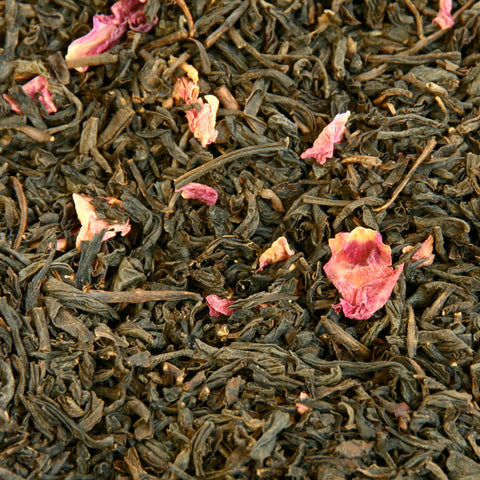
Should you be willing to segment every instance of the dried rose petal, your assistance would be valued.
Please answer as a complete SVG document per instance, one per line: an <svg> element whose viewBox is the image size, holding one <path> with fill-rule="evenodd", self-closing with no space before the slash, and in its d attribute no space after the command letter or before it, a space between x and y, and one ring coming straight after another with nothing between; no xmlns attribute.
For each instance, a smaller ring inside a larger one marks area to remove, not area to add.
<svg viewBox="0 0 480 480"><path fill-rule="evenodd" d="M373 230L357 226L351 233L340 233L328 242L332 252L332 257L324 267L326 275L343 297L338 304L332 307L338 312L342 310L346 317L354 319L367 319L386 304L396 283L403 269L403 264L396 270L392 269L391 248L383 243L381 234Z"/></svg>
<svg viewBox="0 0 480 480"><path fill-rule="evenodd" d="M57 112L57 108L53 100L52 95L48 88L49 84L47 78L40 75L35 77L22 86L23 91L33 100L38 96L39 101L44 105L45 109L48 113L53 113ZM12 98L5 94L3 94L3 98L7 101L15 113L19 114L23 113L19 106Z"/></svg>
<svg viewBox="0 0 480 480"><path fill-rule="evenodd" d="M185 104L189 105L197 102L199 94L199 87L190 79L186 76L178 78L174 86L172 95L173 99L177 101L182 100Z"/></svg>
<svg viewBox="0 0 480 480"><path fill-rule="evenodd" d="M115 17L111 15L95 15L93 18L93 29L86 35L77 39L70 44L65 59L68 60L94 55L107 51L117 45L123 35L127 30L128 26L127 22L121 22ZM78 67L76 71L83 72L89 69L86 67Z"/></svg>
<svg viewBox="0 0 480 480"><path fill-rule="evenodd" d="M432 264L434 260L435 254L433 254L433 242L434 240L432 235L429 235L425 241L421 245L420 249L411 257L411 261L425 260L416 267L419 268L424 266L428 266ZM402 253L406 253L410 251L415 247L412 246L407 246L402 249Z"/></svg>
<svg viewBox="0 0 480 480"><path fill-rule="evenodd" d="M182 197L186 199L196 199L201 201L209 205L213 205L217 202L218 198L218 194L216 190L209 186L198 183L192 182L187 185L175 191L177 192L181 192Z"/></svg>
<svg viewBox="0 0 480 480"><path fill-rule="evenodd" d="M117 45L123 35L129 27L134 31L144 33L150 31L157 22L157 18L151 24L146 24L146 18L143 12L143 4L147 0L120 0L111 7L113 15L95 15L93 18L93 29L86 35L77 39L70 44L65 59L68 60L94 55L107 51ZM77 67L78 72L85 72L89 67Z"/></svg>
<svg viewBox="0 0 480 480"><path fill-rule="evenodd" d="M337 114L334 118L322 131L314 142L313 146L301 154L301 159L314 158L318 163L323 164L325 163L327 158L333 157L335 143L338 143L342 140L346 124L350 116L350 111L341 114Z"/></svg>
<svg viewBox="0 0 480 480"><path fill-rule="evenodd" d="M118 232L123 236L129 233L131 227L128 220L126 223L111 223L105 219L99 219L92 204L92 198L84 195L77 194L73 194L73 198L77 215L81 223L81 227L76 240L76 247L80 248L82 241L88 241L92 239L95 234L102 232L102 230L107 229L101 241L105 241L114 237ZM106 198L107 202L112 206L112 205L121 203L118 199Z"/></svg>
<svg viewBox="0 0 480 480"><path fill-rule="evenodd" d="M271 247L262 253L259 259L259 270L261 271L268 265L282 261L287 259L295 253L290 247L286 238L284 237L280 237L272 243Z"/></svg>
<svg viewBox="0 0 480 480"><path fill-rule="evenodd" d="M303 415L304 414L312 410L312 408L301 403L296 403L295 406L297 410L297 412ZM299 400L301 401L306 399L311 398L306 392L302 391L299 396Z"/></svg>
<svg viewBox="0 0 480 480"><path fill-rule="evenodd" d="M218 132L215 128L216 118L216 114L219 107L219 101L214 95L205 95L206 105L200 98L197 102L201 107L199 111L194 107L187 111L186 115L189 125L190 130L194 134L195 138L201 142L203 148L215 141L218 135Z"/></svg>
<svg viewBox="0 0 480 480"><path fill-rule="evenodd" d="M223 315L230 315L235 311L229 308L233 302L232 300L224 299L216 295L212 294L207 296L205 300L209 308L209 312L210 316L217 317Z"/></svg>
<svg viewBox="0 0 480 480"><path fill-rule="evenodd" d="M437 17L434 18L433 22L437 23L442 30L450 28L454 25L454 21L451 14L452 6L452 0L439 0L439 11Z"/></svg>

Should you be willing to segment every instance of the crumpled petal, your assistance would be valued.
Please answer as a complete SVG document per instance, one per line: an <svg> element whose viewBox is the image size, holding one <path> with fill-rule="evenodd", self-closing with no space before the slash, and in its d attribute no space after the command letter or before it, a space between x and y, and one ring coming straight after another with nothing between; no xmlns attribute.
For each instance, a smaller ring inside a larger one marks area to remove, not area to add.
<svg viewBox="0 0 480 480"><path fill-rule="evenodd" d="M194 107L187 111L186 115L189 125L190 130L194 134L195 138L201 142L203 148L215 141L218 135L218 132L215 128L216 120L216 116L219 106L219 100L213 95L207 95L203 98L207 101L206 105L200 98L197 102L201 107L199 111Z"/></svg>
<svg viewBox="0 0 480 480"><path fill-rule="evenodd" d="M199 95L199 88L197 84L189 78L186 75L177 79L173 89L172 97L176 101L182 100L185 104L189 105L197 102Z"/></svg>
<svg viewBox="0 0 480 480"><path fill-rule="evenodd" d="M346 124L350 116L350 111L341 114L337 114L334 118L322 131L314 142L313 146L301 154L301 159L314 158L318 163L323 164L325 163L327 158L333 157L334 149L334 145L342 140Z"/></svg>
<svg viewBox="0 0 480 480"><path fill-rule="evenodd" d="M128 220L126 223L112 223L105 219L99 219L92 204L92 198L86 195L72 194L77 215L81 224L81 228L76 239L76 247L80 248L82 241L88 241L92 239L95 234L102 232L102 230L107 229L102 239L102 242L114 237L118 232L123 236L129 233L131 227ZM106 200L112 206L115 204L122 206L120 200L107 197Z"/></svg>
<svg viewBox="0 0 480 480"><path fill-rule="evenodd" d="M48 113L53 113L57 112L57 108L53 100L52 95L49 89L49 83L46 77L38 75L22 86L23 91L33 100L38 96L39 101L44 105L45 109ZM11 97L3 93L3 97L7 102L15 113L19 114L23 113L19 106Z"/></svg>
<svg viewBox="0 0 480 480"><path fill-rule="evenodd" d="M434 240L432 235L429 235L425 241L421 245L420 249L411 257L411 261L415 262L416 261L422 260L424 261L415 267L419 268L424 266L428 266L432 264L434 260L435 254L433 254L433 244ZM415 247L412 246L407 246L402 249L402 253L406 253L410 251Z"/></svg>
<svg viewBox="0 0 480 480"><path fill-rule="evenodd" d="M93 18L93 29L87 34L77 39L70 44L65 59L67 60L85 57L102 53L112 48L119 43L120 39L127 30L128 26L127 22L121 21L113 15L95 15ZM86 67L78 67L76 71L83 72L89 69Z"/></svg>
<svg viewBox="0 0 480 480"><path fill-rule="evenodd" d="M286 238L282 236L280 237L272 243L271 247L262 253L259 259L259 270L261 271L268 265L282 261L287 259L295 253L290 247Z"/></svg>
<svg viewBox="0 0 480 480"><path fill-rule="evenodd" d="M383 243L381 234L373 230L357 226L351 233L340 233L328 241L332 252L332 257L324 267L325 274L342 296L339 304L332 306L337 312L342 311L346 317L360 320L369 318L386 304L403 269L404 263L395 271L392 266L390 247Z"/></svg>
<svg viewBox="0 0 480 480"><path fill-rule="evenodd" d="M454 21L451 14L452 6L452 0L439 0L439 11L437 17L434 18L433 22L437 23L442 30L450 28L454 25Z"/></svg>
<svg viewBox="0 0 480 480"><path fill-rule="evenodd" d="M185 186L175 191L177 192L181 192L182 197L186 199L196 199L201 201L209 205L213 205L217 202L218 198L218 194L216 190L209 186L199 183L191 182Z"/></svg>
<svg viewBox="0 0 480 480"><path fill-rule="evenodd" d="M312 408L301 403L297 402L295 405L296 408L298 413L303 415L304 414L312 410ZM309 394L304 391L302 391L299 396L299 398L300 402L303 400L311 398Z"/></svg>
<svg viewBox="0 0 480 480"><path fill-rule="evenodd" d="M129 27L133 31L145 33L149 31L154 27L158 20L156 17L151 24L146 24L146 18L143 12L143 4L147 0L119 0L111 8L113 15L95 15L93 18L93 28L88 34L73 41L68 48L66 60L85 57L98 54L106 51L112 48L119 43L120 39ZM76 69L81 72L85 72L89 67L80 67Z"/></svg>
<svg viewBox="0 0 480 480"><path fill-rule="evenodd" d="M217 317L223 315L230 315L235 311L229 308L233 302L232 300L224 299L216 295L212 294L213 295L208 295L205 299L207 304L209 308L209 312L210 316Z"/></svg>

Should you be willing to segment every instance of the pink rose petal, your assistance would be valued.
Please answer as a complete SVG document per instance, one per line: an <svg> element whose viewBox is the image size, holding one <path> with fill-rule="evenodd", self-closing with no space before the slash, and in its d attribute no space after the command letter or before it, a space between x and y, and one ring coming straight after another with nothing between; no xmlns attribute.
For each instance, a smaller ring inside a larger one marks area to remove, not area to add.
<svg viewBox="0 0 480 480"><path fill-rule="evenodd" d="M262 253L259 259L259 270L261 271L268 265L282 261L287 259L295 253L290 247L286 238L284 237L280 237L272 243L271 247Z"/></svg>
<svg viewBox="0 0 480 480"><path fill-rule="evenodd" d="M134 31L144 33L150 31L158 21L156 18L152 23L146 24L146 18L143 12L143 4L147 0L119 0L111 8L113 15L95 15L93 18L93 28L88 34L73 41L68 48L65 60L75 59L98 54L106 51L118 44L121 38L128 28ZM81 72L85 72L89 67L80 67L76 69Z"/></svg>
<svg viewBox="0 0 480 480"><path fill-rule="evenodd" d="M73 198L77 215L81 224L81 228L76 239L76 247L80 248L82 241L88 241L92 239L95 234L102 232L102 230L107 229L103 237L102 242L114 237L118 232L123 236L129 233L131 227L128 220L126 223L112 223L105 219L99 219L92 204L92 198L85 195L73 194ZM121 203L118 199L107 198L106 199L110 205Z"/></svg>
<svg viewBox="0 0 480 480"><path fill-rule="evenodd" d="M437 17L434 18L433 22L437 23L442 30L450 28L454 25L454 21L451 14L452 6L452 0L439 0L439 11Z"/></svg>
<svg viewBox="0 0 480 480"><path fill-rule="evenodd" d="M295 406L296 408L298 413L302 415L312 410L312 408L301 403L296 402ZM299 396L299 400L301 401L306 399L311 398L306 392L302 391Z"/></svg>
<svg viewBox="0 0 480 480"><path fill-rule="evenodd" d="M49 84L47 78L40 75L34 78L22 86L23 91L34 101L38 96L39 101L44 105L45 109L48 113L53 113L57 112L57 108L53 100L52 95L48 88ZM7 101L15 113L19 114L23 113L19 106L11 97L6 94L3 94L3 98Z"/></svg>
<svg viewBox="0 0 480 480"><path fill-rule="evenodd" d="M217 317L223 315L230 315L235 311L229 308L233 302L232 300L224 299L216 295L211 294L207 296L205 300L209 308L209 312L210 316Z"/></svg>
<svg viewBox="0 0 480 480"><path fill-rule="evenodd" d="M194 81L193 81L186 76L178 78L174 86L172 95L173 99L177 101L182 100L185 104L189 105L197 102L199 95L199 88Z"/></svg>
<svg viewBox="0 0 480 480"><path fill-rule="evenodd" d="M420 249L411 257L411 261L425 260L421 264L417 265L417 269L424 266L428 266L432 264L434 260L435 254L433 254L433 242L434 240L432 235L429 235L425 241L421 245ZM402 249L402 253L406 253L414 248L413 246L407 246Z"/></svg>
<svg viewBox="0 0 480 480"><path fill-rule="evenodd" d="M200 98L197 102L201 107L199 111L194 107L187 111L186 115L189 125L190 130L194 134L195 138L201 142L203 148L215 141L218 135L218 132L215 128L216 120L216 116L219 106L219 100L214 95L206 95L204 99L208 102L205 104Z"/></svg>
<svg viewBox="0 0 480 480"><path fill-rule="evenodd" d="M327 158L333 157L334 149L334 145L342 140L346 124L350 116L350 112L348 111L341 114L337 114L334 118L332 122L325 127L314 142L313 146L301 154L301 159L314 158L318 163L323 164L325 163Z"/></svg>
<svg viewBox="0 0 480 480"><path fill-rule="evenodd" d="M175 191L177 192L181 192L182 197L186 199L196 199L201 201L209 205L213 205L217 202L218 198L218 194L216 190L209 186L199 183L191 182L191 183Z"/></svg>
<svg viewBox="0 0 480 480"><path fill-rule="evenodd" d="M342 311L346 317L354 319L367 319L386 304L403 269L403 264L396 270L392 269L391 248L383 243L379 232L361 227L357 227L351 233L340 233L328 241L332 252L332 257L323 268L328 278L342 295L339 304L332 306L337 312Z"/></svg>

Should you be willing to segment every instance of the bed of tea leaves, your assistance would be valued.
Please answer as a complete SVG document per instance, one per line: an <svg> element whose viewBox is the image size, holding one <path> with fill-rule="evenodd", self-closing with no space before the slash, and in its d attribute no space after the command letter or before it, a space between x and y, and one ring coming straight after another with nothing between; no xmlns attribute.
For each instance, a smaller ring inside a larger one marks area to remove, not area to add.
<svg viewBox="0 0 480 480"><path fill-rule="evenodd" d="M269 479L475 479L480 469L479 313L480 147L477 131L480 124L479 1L454 1L455 27L442 31L432 21L439 3L424 0L246 1L186 1L194 19L194 33L177 2L146 1L146 14L160 20L150 34L131 33L84 74L68 68L63 57L70 42L89 31L94 13L110 13L108 1L30 0L0 2L0 92L19 97L19 86L38 73L48 76L59 112L48 116L38 102L25 100L18 116L0 99L0 479ZM328 238L361 225L380 231L397 264L402 261L402 248L435 236L435 262L426 268L408 262L388 304L368 321L347 320L330 309L339 297L321 269L330 257ZM218 140L205 149L190 135L183 107L170 101L180 62L187 62L199 70L201 95L227 88L241 107L218 110ZM98 237L79 249L74 248L79 225L71 194L118 197L133 227L130 234L101 243ZM352 111L345 138L324 166L298 158L335 114ZM174 189L194 180L213 186L220 195L215 207L174 197ZM258 255L283 234L297 254L259 272ZM232 316L210 317L204 298L211 293L235 300ZM412 166L432 139L434 150L414 172ZM404 179L408 180L396 199L382 210ZM297 403L301 392L308 394L303 415ZM58 238L67 244L63 252L50 248Z"/></svg>

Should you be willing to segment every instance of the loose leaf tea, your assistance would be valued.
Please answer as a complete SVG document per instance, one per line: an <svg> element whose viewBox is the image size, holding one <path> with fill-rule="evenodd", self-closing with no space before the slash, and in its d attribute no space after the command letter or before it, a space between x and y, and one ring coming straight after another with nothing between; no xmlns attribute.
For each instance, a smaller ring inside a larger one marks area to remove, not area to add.
<svg viewBox="0 0 480 480"><path fill-rule="evenodd" d="M397 1L183 0L0 1L0 479L135 480L475 479L480 469L479 429L480 373L480 233L479 1Z"/></svg>

